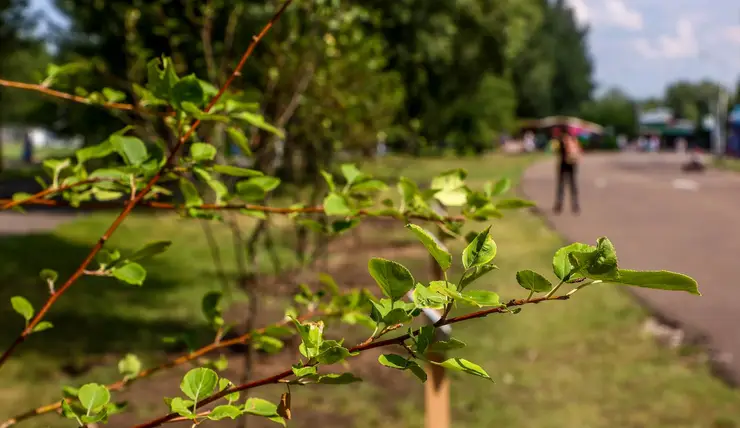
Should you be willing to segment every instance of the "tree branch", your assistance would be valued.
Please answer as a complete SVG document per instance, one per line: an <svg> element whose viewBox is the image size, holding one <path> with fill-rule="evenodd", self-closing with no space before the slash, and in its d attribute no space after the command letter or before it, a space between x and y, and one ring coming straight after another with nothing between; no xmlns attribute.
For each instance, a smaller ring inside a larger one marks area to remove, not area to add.
<svg viewBox="0 0 740 428"><path fill-rule="evenodd" d="M165 163L160 169L150 180L144 188L134 199L130 201L97 242L83 262L64 284L53 294L49 298L26 327L10 346L0 357L0 367L4 364L19 344L24 342L60 296L66 292L83 274L85 270L110 237L119 227L137 204L142 201L147 194L161 178L165 169L170 166L178 151L191 137L201 123L200 119L194 121L186 134L179 140L177 145L167 158ZM228 89L236 78L241 75L242 69L256 47L291 3L293 0L286 0L283 4L263 28L258 35L254 36L250 44L233 72L204 110L205 114L209 112Z"/></svg>
<svg viewBox="0 0 740 428"><path fill-rule="evenodd" d="M439 323L435 327L453 324L477 318L482 318L495 313L505 313L509 308L538 303L545 301L562 300L568 300L571 296L563 295L552 297L542 297L528 300L522 299L512 300L502 306L483 310L456 317L450 318ZM269 377L228 388L196 403L194 407L199 408L235 392L243 391L253 389L265 385L277 383L293 375L292 368ZM361 344L349 349L350 353L367 351L371 349L401 344L412 337L407 333L396 337L380 341L372 341ZM151 428L159 426L172 420L180 416L176 413L169 414L137 426L133 428ZM414 333L418 333L418 328Z"/></svg>

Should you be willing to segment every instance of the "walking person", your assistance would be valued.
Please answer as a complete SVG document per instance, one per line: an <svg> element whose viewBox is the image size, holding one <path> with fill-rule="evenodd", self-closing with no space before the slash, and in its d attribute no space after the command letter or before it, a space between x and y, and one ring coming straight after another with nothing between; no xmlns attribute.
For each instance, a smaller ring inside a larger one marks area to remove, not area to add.
<svg viewBox="0 0 740 428"><path fill-rule="evenodd" d="M553 210L557 215L561 212L564 199L566 180L569 184L570 192L571 206L573 213L578 214L580 210L578 195L577 177L578 165L582 153L582 149L577 139L566 130L560 127L553 128L553 137L557 142L556 154L558 158L558 170L557 177L556 200Z"/></svg>

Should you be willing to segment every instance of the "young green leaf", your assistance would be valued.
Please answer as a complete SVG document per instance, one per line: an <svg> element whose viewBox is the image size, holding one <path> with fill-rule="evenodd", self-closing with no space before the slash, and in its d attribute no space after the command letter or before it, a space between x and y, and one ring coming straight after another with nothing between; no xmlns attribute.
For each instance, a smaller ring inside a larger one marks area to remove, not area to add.
<svg viewBox="0 0 740 428"><path fill-rule="evenodd" d="M413 224L407 224L406 227L410 229L418 238L441 267L443 271L447 271L451 267L452 261L452 256L444 244L431 233L417 225Z"/></svg>
<svg viewBox="0 0 740 428"><path fill-rule="evenodd" d="M36 333L44 331L53 328L53 324L51 322L47 321L42 321L37 324L36 324L32 330L33 333Z"/></svg>
<svg viewBox="0 0 740 428"><path fill-rule="evenodd" d="M193 143L190 149L190 156L197 162L210 161L214 159L217 153L216 147L210 144L206 143L197 142Z"/></svg>
<svg viewBox="0 0 740 428"><path fill-rule="evenodd" d="M465 204L467 197L467 192L464 181L467 175L466 171L461 169L457 169L442 173L433 179L431 183L431 189L436 190L434 197L446 206L461 206Z"/></svg>
<svg viewBox="0 0 740 428"><path fill-rule="evenodd" d="M395 354L382 354L378 360L380 364L390 368L401 370L409 370L423 382L427 381L427 376L423 369L414 361Z"/></svg>
<svg viewBox="0 0 740 428"><path fill-rule="evenodd" d="M511 187L511 180L508 178L503 178L498 180L495 184L491 190L489 197L494 196L499 196L509 191Z"/></svg>
<svg viewBox="0 0 740 428"><path fill-rule="evenodd" d="M231 176L240 177L255 177L264 175L261 171L228 165L215 164L217 165L213 165L213 169L215 172Z"/></svg>
<svg viewBox="0 0 740 428"><path fill-rule="evenodd" d="M363 380L350 373L343 373L339 374L331 373L329 374L323 375L316 377L315 383L320 384L332 384L336 385L341 384L348 384L357 382L361 382Z"/></svg>
<svg viewBox="0 0 740 428"><path fill-rule="evenodd" d="M118 135L114 134L109 138L114 149L124 160L129 165L138 166L145 162L149 156L146 146L143 141L135 137Z"/></svg>
<svg viewBox="0 0 740 428"><path fill-rule="evenodd" d="M219 405L212 410L208 415L208 419L213 420L219 420L227 418L235 419L239 417L242 412L238 407L231 405Z"/></svg>
<svg viewBox="0 0 740 428"><path fill-rule="evenodd" d="M192 75L185 76L172 86L171 95L172 104L178 109L182 109L184 103L191 103L198 107L203 105L205 95L202 87L199 81L195 75L191 74Z"/></svg>
<svg viewBox="0 0 740 428"><path fill-rule="evenodd" d="M696 295L701 295L698 289L698 283L691 277L678 273L667 271L639 271L623 269L619 269L617 278L610 279L603 282L610 283L648 288L664 290L679 291L684 291Z"/></svg>
<svg viewBox="0 0 740 428"><path fill-rule="evenodd" d="M460 283L460 289L462 290L479 278L492 271L498 269L497 265L489 264L485 264L476 267L476 268L468 272L463 278Z"/></svg>
<svg viewBox="0 0 740 428"><path fill-rule="evenodd" d="M516 272L516 279L520 286L528 290L536 292L549 292L552 288L552 284L543 276L531 270L524 270Z"/></svg>
<svg viewBox="0 0 740 428"><path fill-rule="evenodd" d="M101 407L105 406L110 400L110 394L106 387L95 383L88 383L79 388L78 394L78 398L83 407L88 411L88 415L92 412L94 412Z"/></svg>
<svg viewBox="0 0 740 428"><path fill-rule="evenodd" d="M180 397L176 397L170 400L165 399L171 411L185 417L189 417L191 418L194 416L191 410L194 402L190 400L186 400Z"/></svg>
<svg viewBox="0 0 740 428"><path fill-rule="evenodd" d="M321 345L319 353L315 358L318 363L327 365L334 364L344 361L350 354L349 350L343 347L336 341L324 341Z"/></svg>
<svg viewBox="0 0 740 428"><path fill-rule="evenodd" d="M181 382L180 388L183 393L191 399L196 402L212 394L218 383L218 376L216 372L211 369L205 368L195 368L186 373Z"/></svg>
<svg viewBox="0 0 740 428"><path fill-rule="evenodd" d="M415 283L414 279L410 271L402 265L396 262L380 258L372 258L368 264L368 268L371 275L381 289L384 294L394 301L402 299L408 291L414 287Z"/></svg>
<svg viewBox="0 0 740 428"><path fill-rule="evenodd" d="M191 207L203 205L204 201L200 196L195 186L192 182L185 178L181 178L179 182L179 187L185 199L185 203L186 207Z"/></svg>
<svg viewBox="0 0 740 428"><path fill-rule="evenodd" d="M314 366L310 366L298 367L294 366L293 365L292 370L295 376L300 379L300 378L317 374L317 368Z"/></svg>
<svg viewBox="0 0 740 428"><path fill-rule="evenodd" d="M436 352L446 352L452 350L464 348L466 344L459 340L451 337L448 341L437 341L432 343L429 347L429 351Z"/></svg>
<svg viewBox="0 0 740 428"><path fill-rule="evenodd" d="M222 315L223 311L222 306L222 300L223 294L218 291L212 291L205 294L202 299L201 306L202 312L207 320L212 326L217 327L223 326L224 322Z"/></svg>
<svg viewBox="0 0 740 428"><path fill-rule="evenodd" d="M566 280L566 278L575 268L569 259L568 255L573 252L592 252L596 250L596 247L581 243L573 243L557 250L553 258L552 264L553 266L553 271L558 278L562 280ZM573 278L567 278L568 279L575 279Z"/></svg>
<svg viewBox="0 0 740 428"><path fill-rule="evenodd" d="M465 270L488 264L493 260L497 252L497 246L490 234L490 226L478 234L468 245L468 246L464 249L462 259Z"/></svg>
<svg viewBox="0 0 740 428"><path fill-rule="evenodd" d="M144 259L149 258L162 253L166 251L171 245L173 241L156 241L147 244L135 252L126 259L129 261L136 261Z"/></svg>
<svg viewBox="0 0 740 428"><path fill-rule="evenodd" d="M324 210L327 215L334 216L347 216L352 214L352 211L347 202L344 196L336 193L329 193L324 200Z"/></svg>
<svg viewBox="0 0 740 428"><path fill-rule="evenodd" d="M25 298L21 296L14 296L10 299L13 310L24 317L27 325L31 319L34 315L35 311L31 303Z"/></svg>
<svg viewBox="0 0 740 428"><path fill-rule="evenodd" d="M75 153L78 163L78 164L82 164L91 159L97 159L106 157L114 152L114 148L109 139L100 144L79 149Z"/></svg>
<svg viewBox="0 0 740 428"><path fill-rule="evenodd" d="M239 148L245 156L251 156L252 154L250 146L247 138L242 130L231 127L226 128L226 132L231 139Z"/></svg>
<svg viewBox="0 0 740 428"><path fill-rule="evenodd" d="M478 365L467 360L460 358L450 358L443 362L439 363L433 361L429 361L440 366L450 369L455 370L462 371L466 373L484 378L490 380L492 380L485 370Z"/></svg>
<svg viewBox="0 0 740 428"><path fill-rule="evenodd" d="M270 402L260 398L252 397L247 399L243 407L243 412L249 414L260 416L269 417L277 415L277 405Z"/></svg>
<svg viewBox="0 0 740 428"><path fill-rule="evenodd" d="M114 268L111 273L116 278L126 283L133 285L142 285L146 277L146 271L140 264L131 262Z"/></svg>
<svg viewBox="0 0 740 428"><path fill-rule="evenodd" d="M118 363L118 367L119 373L123 375L125 379L126 378L132 378L139 374L142 367L142 363L136 355L129 353L122 359Z"/></svg>
<svg viewBox="0 0 740 428"><path fill-rule="evenodd" d="M358 179L363 177L362 172L353 164L342 164L340 168L345 179L348 185L350 186Z"/></svg>
<svg viewBox="0 0 740 428"><path fill-rule="evenodd" d="M471 290L460 293L464 300L474 304L479 307L497 306L501 306L500 298L497 294L491 291L483 290Z"/></svg>
<svg viewBox="0 0 740 428"><path fill-rule="evenodd" d="M516 198L517 199L506 199L498 201L495 205L495 208L499 210L508 209L517 209L535 206L536 205L534 202Z"/></svg>
<svg viewBox="0 0 740 428"><path fill-rule="evenodd" d="M446 297L434 292L430 288L420 284L416 284L412 296L413 301L416 307L422 309L426 308L435 309L443 309L448 300Z"/></svg>
<svg viewBox="0 0 740 428"><path fill-rule="evenodd" d="M49 269L42 269L40 273L40 277L43 281L48 282L55 283L58 278L58 274L56 271Z"/></svg>

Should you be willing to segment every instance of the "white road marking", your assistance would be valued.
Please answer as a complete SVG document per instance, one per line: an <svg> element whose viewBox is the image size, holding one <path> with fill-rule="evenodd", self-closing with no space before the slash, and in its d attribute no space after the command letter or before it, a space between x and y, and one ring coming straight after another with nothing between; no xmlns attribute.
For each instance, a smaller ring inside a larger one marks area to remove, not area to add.
<svg viewBox="0 0 740 428"><path fill-rule="evenodd" d="M688 179L674 179L672 182L672 187L679 190L683 190L696 191L699 189L699 185L696 181Z"/></svg>

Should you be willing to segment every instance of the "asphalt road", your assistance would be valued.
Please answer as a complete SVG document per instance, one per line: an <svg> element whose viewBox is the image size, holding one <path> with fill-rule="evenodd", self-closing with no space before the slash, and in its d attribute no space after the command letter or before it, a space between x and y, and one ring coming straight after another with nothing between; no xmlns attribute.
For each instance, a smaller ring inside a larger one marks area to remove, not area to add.
<svg viewBox="0 0 740 428"><path fill-rule="evenodd" d="M686 155L635 153L586 155L579 171L582 214L575 216L566 209L570 207L567 195L562 215L554 215L551 210L555 187L555 163L550 160L536 164L526 171L522 183L522 193L536 202L542 213L557 231L569 241L592 243L600 236L608 236L615 245L621 266L636 269L667 269L687 274L697 279L703 296L699 297L686 293L631 289L637 297L663 321L682 328L690 339L701 341L711 352L715 368L730 382L740 385L740 174L713 170L700 174L684 174L679 167L687 160Z"/></svg>

